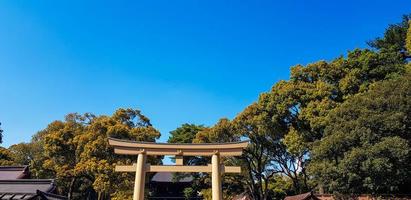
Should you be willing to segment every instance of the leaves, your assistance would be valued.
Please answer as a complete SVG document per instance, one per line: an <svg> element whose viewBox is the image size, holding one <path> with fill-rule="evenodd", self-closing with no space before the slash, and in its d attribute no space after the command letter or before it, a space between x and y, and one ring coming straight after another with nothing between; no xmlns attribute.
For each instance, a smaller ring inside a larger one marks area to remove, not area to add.
<svg viewBox="0 0 411 200"><path fill-rule="evenodd" d="M405 50L406 40L405 40L407 32L408 24L409 21L411 17L411 15L404 15L401 23L389 25L389 26L386 30L383 37L381 38L376 38L375 40L368 42L369 45L374 48L380 49L392 49L396 51L404 52Z"/></svg>
<svg viewBox="0 0 411 200"><path fill-rule="evenodd" d="M113 148L108 145L108 137L153 142L161 135L151 124L148 118L141 114L140 110L126 109L119 109L111 116L98 116L88 113L81 115L75 113L67 115L64 121L55 121L51 123L43 130L33 137L33 142L26 144L21 144L15 145L10 148L14 154L14 160L20 163L30 163L32 169L40 178L55 178L58 182L58 189L61 194L66 195L73 199L83 198L81 196L95 196L106 197L113 193L113 197L123 197L131 191L134 178L132 175L124 173L119 174L114 172L114 168L115 164L130 164L136 159L132 156L126 156L114 154ZM148 162L157 163L161 161L157 158L150 158ZM29 149L34 151L28 152Z"/></svg>
<svg viewBox="0 0 411 200"><path fill-rule="evenodd" d="M322 184L326 191L331 191L345 193L374 193L397 192L408 184L409 170L408 164L411 160L410 148L411 138L409 134L411 125L410 117L411 111L411 76L407 74L403 77L375 84L369 91L355 96L344 103L330 113L328 123L325 129L324 137L314 145L310 167L310 171L318 182Z"/></svg>
<svg viewBox="0 0 411 200"><path fill-rule="evenodd" d="M406 49L408 53L409 56L411 53L411 20L408 20L408 27L406 37Z"/></svg>
<svg viewBox="0 0 411 200"><path fill-rule="evenodd" d="M11 151L10 153L10 150L6 149L7 148L0 147L0 166L6 166L13 165L14 161L13 159L13 155Z"/></svg>

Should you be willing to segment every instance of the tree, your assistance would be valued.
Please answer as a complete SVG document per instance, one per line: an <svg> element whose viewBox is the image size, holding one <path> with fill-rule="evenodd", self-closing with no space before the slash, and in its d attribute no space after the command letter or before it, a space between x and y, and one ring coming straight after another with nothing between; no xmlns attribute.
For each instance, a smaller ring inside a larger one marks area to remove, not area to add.
<svg viewBox="0 0 411 200"><path fill-rule="evenodd" d="M271 191L270 185L275 185L275 176L285 176L292 184L292 189L288 192L298 193L305 192L313 188L307 174L307 167L310 162L313 145L323 138L330 113L348 100L362 93L367 92L374 83L397 78L405 73L407 61L404 51L405 39L404 31L408 26L408 16L406 23L389 26L383 38L378 38L369 44L376 50L364 49L357 49L348 52L346 57L341 56L329 62L323 61L316 62L305 66L297 65L291 68L291 78L287 81L281 81L274 85L270 91L260 95L258 101L249 106L229 123L225 125L227 131L213 133L208 129L197 134L196 139L202 142L219 141L226 141L243 137L251 140L250 146L246 149L242 161L248 174L243 174L245 185L254 199L267 199Z"/></svg>
<svg viewBox="0 0 411 200"><path fill-rule="evenodd" d="M198 125L185 123L176 129L170 132L170 136L167 143L193 143L194 138L195 138L197 133L207 128L202 125ZM203 175L198 173L173 173L173 179L179 180L184 178L190 176L194 177L193 184L189 187L183 189L184 194L187 199L193 197L197 197L200 191L204 188ZM183 161L184 165L205 165L206 160L202 157L190 156L186 156Z"/></svg>
<svg viewBox="0 0 411 200"><path fill-rule="evenodd" d="M406 40L408 27L409 27L409 22L411 18L411 14L403 15L403 19L401 23L393 24L389 25L385 32L383 37L381 38L376 38L376 39L369 42L368 41L369 46L370 46L379 50L385 51L388 50L393 50L399 52L401 52L405 58L411 57L410 56L410 54L407 54Z"/></svg>
<svg viewBox="0 0 411 200"><path fill-rule="evenodd" d="M185 123L186 124L183 124L175 130L174 130L170 132L170 136L168 140L168 143L192 143L197 133L206 128L202 125L198 125Z"/></svg>
<svg viewBox="0 0 411 200"><path fill-rule="evenodd" d="M411 55L411 20L408 20L408 26L406 38L406 49L408 53L408 55Z"/></svg>
<svg viewBox="0 0 411 200"><path fill-rule="evenodd" d="M249 187L251 192L255 194L254 199L265 199L269 192L268 185L277 173L287 176L293 182L293 192L298 193L308 191L311 187L308 182L308 177L306 173L306 167L309 161L309 155L312 142L322 139L325 126L324 121L332 110L351 97L359 93L365 92L372 83L398 76L404 72L404 62L399 53L395 52L375 52L368 50L357 50L348 53L347 58L341 57L329 62L321 61L305 66L297 65L291 69L291 77L289 81L281 81L272 87L270 92L261 94L257 102L248 107L234 119L240 133L251 140L251 145L246 151L244 158L249 165Z"/></svg>
<svg viewBox="0 0 411 200"><path fill-rule="evenodd" d="M59 187L59 192L62 194L68 195L69 199L73 199L73 193L75 192L76 182L80 179L85 179L88 177L82 177L76 173L75 168L79 162L80 152L76 150L78 145L75 138L85 132L85 124L91 122L86 121L86 117L76 114L68 114L65 119L65 121L55 121L49 124L46 129L41 131L41 138L44 145L44 162L42 167L52 172L58 183Z"/></svg>
<svg viewBox="0 0 411 200"><path fill-rule="evenodd" d="M168 141L170 143L211 143L224 142L237 141L240 139L232 135L234 133L232 123L227 119L220 119L216 125L210 128L201 125L189 124L184 124L177 128L177 129L170 132L170 137ZM198 193L202 194L203 198L207 199L211 199L210 181L211 181L209 174L195 173L180 173L175 175L175 179L179 179L185 177L188 175L194 177L194 181L191 187L185 188L184 192L187 198L192 197L196 197ZM224 179L223 189L224 197L228 198L237 192L239 188L244 188L240 186L242 185L234 184L239 182L235 181L235 177L227 174ZM204 157L196 157L184 157L184 165L206 165L211 162L210 158ZM226 159L223 161L227 164L230 160Z"/></svg>
<svg viewBox="0 0 411 200"><path fill-rule="evenodd" d="M209 128L206 128L201 131L198 132L195 137L193 141L195 143L215 143L234 142L239 141L239 134L235 134L235 128L234 126L229 119L225 118L221 118L213 127Z"/></svg>
<svg viewBox="0 0 411 200"><path fill-rule="evenodd" d="M114 155L113 148L108 145L108 137L153 142L160 136L159 132L153 128L148 118L141 114L140 110L126 109L119 109L111 116L95 116L91 114L77 115L79 114L71 114L67 115L65 121L57 121L53 122L45 129L38 134L40 139L44 146L44 168L51 171L53 176L57 179L60 193L68 196L72 199L82 199L87 198L108 199L110 195L114 198L119 197L124 198L132 188L133 178L130 174L123 174L114 173L114 164L131 164L134 160L133 156ZM152 158L148 161L154 163L159 162L159 159Z"/></svg>
<svg viewBox="0 0 411 200"><path fill-rule="evenodd" d="M410 191L411 168L409 164L411 160L410 146L411 142L411 75L408 74L402 77L377 83L371 87L369 91L356 95L331 112L327 120L323 138L315 143L312 153L312 160L309 168L314 180L324 188L326 192L334 192L346 194L359 194L364 193L377 194L397 192L406 192Z"/></svg>
<svg viewBox="0 0 411 200"><path fill-rule="evenodd" d="M120 174L114 172L114 164L130 164L135 162L135 156L124 156L114 154L113 148L108 145L107 137L111 137L139 141L153 142L160 137L159 131L154 128L147 117L142 114L139 110L127 109L119 109L111 116L101 116L93 118L90 123L86 128L85 133L80 135L75 139L78 144L77 150L80 152L80 159L79 163L76 167L76 172L85 175L92 177L92 184L93 188L98 194L100 198L107 197L110 193L112 197L116 197L116 193L121 195L132 189L134 177L132 174ZM157 164L162 161L158 158L149 157L148 162L152 164Z"/></svg>
<svg viewBox="0 0 411 200"><path fill-rule="evenodd" d="M15 163L15 164L22 165L28 165L32 164L32 162L38 159L42 159L40 157L42 152L41 148L38 144L34 142L29 142L31 143L21 143L13 145L9 147L10 152L13 154L13 159Z"/></svg>
<svg viewBox="0 0 411 200"><path fill-rule="evenodd" d="M13 156L12 152L11 152L7 149L3 147L0 147L0 166L9 166L14 164Z"/></svg>
<svg viewBox="0 0 411 200"><path fill-rule="evenodd" d="M230 119L222 118L212 127L203 129L197 133L193 141L195 143L217 143L232 142L236 142L240 140L240 136L236 130L234 125ZM224 174L223 182L222 186L223 190L223 199L230 199L234 196L243 192L245 188L244 187L244 176L235 174ZM204 199L211 199L210 194L211 196L212 191L210 190L211 184L211 179L210 174L203 174L200 178L199 183ZM228 166L241 166L242 162L236 158L228 157L230 158L222 158L223 163ZM202 158L196 162L202 165L206 165L211 162L211 158Z"/></svg>
<svg viewBox="0 0 411 200"><path fill-rule="evenodd" d="M274 85L270 92L261 94L258 101L249 106L232 121L226 120L221 121L211 128L198 133L194 141L201 142L225 142L238 140L242 137L247 138L251 141L241 160L247 174L243 174L243 179L236 179L242 181L254 199L267 199L271 193L270 184L275 184L275 176L280 175L288 177L292 184L292 192L299 193L310 190L313 186L309 184L306 168L310 160L310 153L313 142L320 140L324 136L325 122L330 112L347 100L360 93L366 92L373 83L398 77L405 72L405 62L401 53L393 51L379 52L357 49L348 53L347 58L341 57L329 62L321 61L304 66L298 65L291 68L291 76L289 81L281 81Z"/></svg>
<svg viewBox="0 0 411 200"><path fill-rule="evenodd" d="M185 123L187 124L183 124L175 130L174 130L170 132L170 136L168 140L168 143L194 143L194 140L197 134L202 131L208 129L202 125L189 124ZM206 164L203 162L205 162L204 158L200 157L191 156L189 157L184 157L184 165L199 165ZM178 177L181 178L183 177Z"/></svg>

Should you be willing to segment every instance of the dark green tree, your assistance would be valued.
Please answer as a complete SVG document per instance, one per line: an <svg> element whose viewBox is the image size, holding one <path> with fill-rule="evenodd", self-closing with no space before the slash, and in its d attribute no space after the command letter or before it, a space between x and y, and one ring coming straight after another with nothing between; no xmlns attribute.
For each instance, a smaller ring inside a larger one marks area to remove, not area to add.
<svg viewBox="0 0 411 200"><path fill-rule="evenodd" d="M192 143L198 132L202 131L207 128L202 125L198 125L185 123L176 129L170 132L170 136L167 143ZM196 173L175 173L173 178L177 180L184 178L188 176L194 177L193 183L190 187L186 188L182 188L183 191L186 198L197 197L202 188L204 188L203 175ZM205 165L206 159L199 157L191 156L189 157L184 157L183 161L184 165ZM174 158L171 159L174 160Z"/></svg>
<svg viewBox="0 0 411 200"><path fill-rule="evenodd" d="M170 136L168 140L169 143L191 143L194 141L193 140L198 132L203 130L206 128L202 125L198 125L185 123L186 124L183 124L175 130L174 130L170 132Z"/></svg>
<svg viewBox="0 0 411 200"><path fill-rule="evenodd" d="M392 50L400 52L403 54L404 58L409 58L411 55L407 50L407 43L406 41L407 33L409 26L409 22L411 18L411 14L407 14L409 15L404 15L403 18L402 22L395 24L393 24L389 25L387 29L386 29L383 37L379 37L369 42L368 41L369 46L383 51Z"/></svg>
<svg viewBox="0 0 411 200"><path fill-rule="evenodd" d="M403 77L377 83L371 86L370 91L354 96L332 111L327 119L323 138L315 143L312 153L312 158L309 169L316 182L328 192L334 192L346 194L357 194L366 193L373 194L410 192L410 186L411 168L409 164L411 159L411 77L408 73Z"/></svg>

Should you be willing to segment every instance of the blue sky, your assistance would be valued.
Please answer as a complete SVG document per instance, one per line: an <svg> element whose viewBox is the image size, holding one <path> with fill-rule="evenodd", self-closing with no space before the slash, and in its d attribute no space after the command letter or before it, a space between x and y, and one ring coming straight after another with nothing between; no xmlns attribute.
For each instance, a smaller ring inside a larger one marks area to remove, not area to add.
<svg viewBox="0 0 411 200"><path fill-rule="evenodd" d="M411 13L411 1L401 0L380 1L376 0L363 0L325 1L321 0L259 1L192 0L136 1L58 1L50 0L36 1L2 0L0 6L0 120L4 131L4 146L29 141L32 135L44 128L53 120L63 119L64 115L71 112L103 114L110 114L118 108L130 107L140 109L162 133L161 141L167 141L168 132L185 122L212 125L221 117L233 117L258 98L259 93L266 91L278 80L288 78L290 66L308 63L323 59L328 60L344 54L350 49L366 47L366 41L381 35L388 24L401 21L401 14Z"/></svg>

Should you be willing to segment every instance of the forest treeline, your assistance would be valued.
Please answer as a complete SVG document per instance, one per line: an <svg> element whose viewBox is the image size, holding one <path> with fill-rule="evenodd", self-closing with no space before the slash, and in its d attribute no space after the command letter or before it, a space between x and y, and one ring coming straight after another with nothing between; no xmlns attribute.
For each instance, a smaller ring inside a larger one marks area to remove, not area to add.
<svg viewBox="0 0 411 200"><path fill-rule="evenodd" d="M280 81L273 85L270 91L260 94L257 101L247 107L233 119L222 118L214 125L209 127L187 123L172 131L168 143L191 143L230 142L248 139L250 144L241 157L223 160L226 164L242 166L243 172L238 175L225 175L223 186L225 199L245 191L256 200L281 199L286 195L292 195L313 190L337 195L358 194L411 194L411 65L409 61L411 57L411 40L410 15L406 15L400 23L388 26L383 36L368 42L369 48L355 49L331 61L320 61L304 66L300 65L292 66L289 80ZM16 144L9 147L0 149L0 165L29 165L33 178L55 178L58 186L58 192L72 199L129 199L132 192L133 174L114 173L114 164L131 164L136 158L132 156L116 155L108 144L107 137L153 142L161 136L159 132L139 110L131 109L118 109L112 116L74 113L66 116L64 120L53 121L44 129L34 135L31 142ZM191 174L196 178L191 187L183 189L187 197L202 194L206 199L210 194L210 177L206 174ZM208 158L190 157L183 162L188 165L198 165L209 163ZM149 159L150 164L161 163L161 157ZM177 174L177 179L187 174Z"/></svg>

